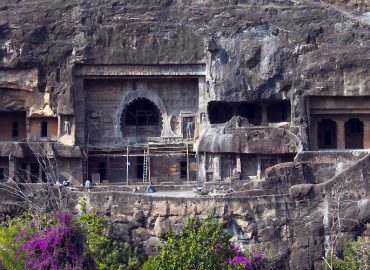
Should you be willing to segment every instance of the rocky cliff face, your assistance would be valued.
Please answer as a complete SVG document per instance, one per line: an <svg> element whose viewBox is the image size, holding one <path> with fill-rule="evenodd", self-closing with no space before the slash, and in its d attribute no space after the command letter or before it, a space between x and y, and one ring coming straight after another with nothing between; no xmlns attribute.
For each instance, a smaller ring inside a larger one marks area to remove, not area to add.
<svg viewBox="0 0 370 270"><path fill-rule="evenodd" d="M22 110L25 104L50 115L74 115L74 86L73 71L76 64L136 64L206 64L206 89L211 101L227 101L232 102L290 98L292 107L292 121L289 132L276 130L265 134L267 138L289 138L284 145L271 145L278 151L289 153L306 149L308 143L307 128L308 124L304 98L308 95L337 96L368 96L370 87L370 8L367 1L329 1L211 0L93 0L2 0L0 4L0 88L6 89L0 99L8 110ZM183 215L204 216L214 212L242 242L273 250L281 269L318 269L330 234L330 214L336 212L336 197L352 203L340 205L349 211L343 212L343 217L360 221L361 225L349 223L343 231L337 232L343 240L360 232L369 233L369 203L367 191L369 187L369 158L365 155L356 163L347 168L347 160L354 161L352 155L338 159L338 153L319 155L320 161L304 152L298 161L279 165L269 170L263 188L268 190L234 192L231 196L184 199L159 198L115 192L111 190L88 194L72 193L71 210L80 196L88 196L92 207L99 207L114 223L113 235L142 245L146 252L150 252L166 229L180 227ZM255 137L238 136L239 145L226 140L219 145L207 145L213 142L212 135L202 146L205 150L228 145L231 150L221 151L239 153L242 146L264 152L270 145L257 145L261 137L257 131ZM4 195L0 212L14 212L17 203ZM343 161L347 170L338 170L338 161ZM25 90L15 93L12 88ZM32 72L23 73L26 68Z"/></svg>
<svg viewBox="0 0 370 270"><path fill-rule="evenodd" d="M369 8L365 1L348 2L341 6L333 2L315 1L249 1L245 0L219 1L210 0L196 1L170 0L162 1L53 1L31 0L27 1L9 1L0 2L0 68L24 68L37 67L40 71L40 90L52 92L53 108L70 111L73 106L66 106L71 101L72 69L75 63L106 64L208 63L209 89L212 99L234 101L259 99L269 97L278 99L287 96L296 97L296 121L302 122L299 96L311 91L331 95L340 93L349 94L364 94L363 89L369 86L368 72L370 51Z"/></svg>

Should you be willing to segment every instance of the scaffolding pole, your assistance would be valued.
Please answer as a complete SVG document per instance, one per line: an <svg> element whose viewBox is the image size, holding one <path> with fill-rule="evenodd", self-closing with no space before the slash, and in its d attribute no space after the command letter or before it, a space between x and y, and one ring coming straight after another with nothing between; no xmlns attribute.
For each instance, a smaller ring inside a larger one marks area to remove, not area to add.
<svg viewBox="0 0 370 270"><path fill-rule="evenodd" d="M187 185L189 185L189 177L190 179L189 172L189 144L187 141L186 145L186 149L187 165Z"/></svg>
<svg viewBox="0 0 370 270"><path fill-rule="evenodd" d="M128 141L127 146L126 151L127 149L126 156L126 185L129 185L129 143Z"/></svg>
<svg viewBox="0 0 370 270"><path fill-rule="evenodd" d="M102 180L107 180L109 184L110 180L110 164L109 151L107 154L107 163L106 178L108 179L100 179L101 184L102 182Z"/></svg>

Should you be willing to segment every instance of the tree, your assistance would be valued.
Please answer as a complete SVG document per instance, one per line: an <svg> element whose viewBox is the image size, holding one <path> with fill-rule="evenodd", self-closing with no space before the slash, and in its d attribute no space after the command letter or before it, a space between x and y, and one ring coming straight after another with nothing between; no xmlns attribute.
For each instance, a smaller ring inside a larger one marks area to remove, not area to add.
<svg viewBox="0 0 370 270"><path fill-rule="evenodd" d="M181 231L176 236L173 232L169 232L158 256L154 258L150 258L144 265L144 269L169 270L208 270L227 269L228 258L232 258L236 251L230 241L231 235L225 232L222 227L214 217L208 217L200 223L193 218L187 219Z"/></svg>

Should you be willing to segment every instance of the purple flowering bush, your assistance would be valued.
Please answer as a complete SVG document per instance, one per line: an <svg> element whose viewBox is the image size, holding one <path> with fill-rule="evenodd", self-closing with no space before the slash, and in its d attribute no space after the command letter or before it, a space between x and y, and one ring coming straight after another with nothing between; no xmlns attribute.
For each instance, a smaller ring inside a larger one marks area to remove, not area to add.
<svg viewBox="0 0 370 270"><path fill-rule="evenodd" d="M261 252L256 254L254 253L250 254L246 256L240 252L232 258L228 259L229 266L229 270L266 270L270 269L270 265L268 257L263 253Z"/></svg>
<svg viewBox="0 0 370 270"><path fill-rule="evenodd" d="M30 235L23 231L18 234L19 241L25 242L19 248L17 254L25 253L24 265L26 269L37 270L49 269L51 270L94 269L94 263L89 253L85 235L81 227L74 220L74 216L70 214L60 213L52 226L37 231Z"/></svg>

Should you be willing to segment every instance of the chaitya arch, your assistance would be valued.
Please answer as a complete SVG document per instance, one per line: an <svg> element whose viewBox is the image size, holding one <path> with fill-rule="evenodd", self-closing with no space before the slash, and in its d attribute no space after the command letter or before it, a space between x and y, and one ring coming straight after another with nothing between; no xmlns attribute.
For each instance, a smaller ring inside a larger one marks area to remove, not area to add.
<svg viewBox="0 0 370 270"><path fill-rule="evenodd" d="M156 94L150 91L146 90L135 90L126 95L122 100L116 111L115 116L115 120L114 131L116 136L123 137L127 137L123 134L124 130L122 130L122 118L123 114L125 114L127 109L130 104L135 104L135 100L141 100L148 104L148 102L154 105L158 110L160 117L158 117L158 123L161 127L160 133L155 133L159 136L165 136L171 135L169 129L168 120L168 116L166 108L163 102L160 97Z"/></svg>

